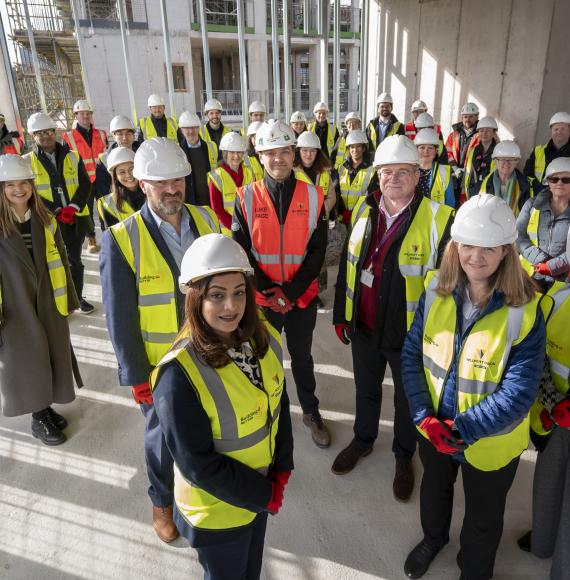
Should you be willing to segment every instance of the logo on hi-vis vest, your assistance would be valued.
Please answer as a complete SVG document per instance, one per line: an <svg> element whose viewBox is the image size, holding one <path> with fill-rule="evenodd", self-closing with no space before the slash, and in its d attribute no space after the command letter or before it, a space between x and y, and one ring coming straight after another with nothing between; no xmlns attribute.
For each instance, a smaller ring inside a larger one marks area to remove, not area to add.
<svg viewBox="0 0 570 580"><path fill-rule="evenodd" d="M410 262L422 262L424 258L425 254L422 249L421 245L415 244L411 244L408 251L404 251L404 255L408 260Z"/></svg>
<svg viewBox="0 0 570 580"><path fill-rule="evenodd" d="M240 424L243 425L251 421L262 413L263 406L264 404L263 400L259 399L258 401L257 408L254 410L241 417L240 418Z"/></svg>
<svg viewBox="0 0 570 580"><path fill-rule="evenodd" d="M477 358L470 357L466 357L467 362L471 363L475 369L476 368L487 370L488 368L496 366L496 362L487 360L485 360L485 356L486 352L482 349L479 348L474 350Z"/></svg>
<svg viewBox="0 0 570 580"><path fill-rule="evenodd" d="M559 344L553 341L551 338L547 338L546 341L547 350L551 352L554 351L562 351L563 347Z"/></svg>
<svg viewBox="0 0 570 580"><path fill-rule="evenodd" d="M297 204L291 208L292 213L298 215L303 215L308 214L308 208L306 208L302 202L297 202Z"/></svg>
<svg viewBox="0 0 570 580"><path fill-rule="evenodd" d="M432 345L436 347L439 347L439 345L433 338L426 334L425 334L423 338L423 342Z"/></svg>
<svg viewBox="0 0 570 580"><path fill-rule="evenodd" d="M256 218L267 219L269 216L269 209L267 205L259 207L254 207L254 217Z"/></svg>
<svg viewBox="0 0 570 580"><path fill-rule="evenodd" d="M147 283L152 282L155 280L160 279L160 275L143 275L145 276L141 276L139 280L139 284Z"/></svg>

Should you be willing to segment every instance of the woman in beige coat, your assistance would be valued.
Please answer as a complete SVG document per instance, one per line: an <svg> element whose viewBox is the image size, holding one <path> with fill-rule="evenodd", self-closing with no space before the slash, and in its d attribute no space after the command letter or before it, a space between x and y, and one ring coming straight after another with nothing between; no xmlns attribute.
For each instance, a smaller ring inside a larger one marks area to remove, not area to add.
<svg viewBox="0 0 570 580"><path fill-rule="evenodd" d="M79 306L69 270L67 257L56 218L49 213L39 199L33 184L34 174L29 161L15 155L0 156L0 406L3 415L9 417L32 413L32 434L47 445L59 445L67 440L62 430L67 426L67 421L50 407L52 403L68 403L74 400L74 362L67 319L68 313ZM81 381L79 374L75 373L80 387Z"/></svg>

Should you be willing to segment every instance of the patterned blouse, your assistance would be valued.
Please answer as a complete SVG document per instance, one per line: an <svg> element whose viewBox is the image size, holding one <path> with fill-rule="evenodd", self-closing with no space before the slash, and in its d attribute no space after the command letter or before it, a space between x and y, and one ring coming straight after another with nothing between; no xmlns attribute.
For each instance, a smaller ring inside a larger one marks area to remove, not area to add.
<svg viewBox="0 0 570 580"><path fill-rule="evenodd" d="M260 389L263 389L263 381L258 361L249 343L250 342L244 342L236 348L232 348L228 349L228 354L233 361L253 384L255 386Z"/></svg>

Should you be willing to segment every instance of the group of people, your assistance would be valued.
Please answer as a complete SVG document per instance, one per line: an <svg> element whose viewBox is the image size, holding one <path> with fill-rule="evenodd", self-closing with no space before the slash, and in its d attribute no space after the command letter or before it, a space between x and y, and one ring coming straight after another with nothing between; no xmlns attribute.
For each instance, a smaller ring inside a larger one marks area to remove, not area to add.
<svg viewBox="0 0 570 580"><path fill-rule="evenodd" d="M390 94L378 97L377 115L363 130L361 117L349 112L342 130L329 123L327 103L316 103L312 123L298 110L287 122L265 118L265 105L256 101L249 106L249 126L236 133L222 123L222 103L210 98L203 109L208 122L187 111L176 120L167 116L160 95L149 96L149 115L137 124L121 114L111 120L112 145L105 132L94 127L91 104L81 100L73 107L77 123L58 143L55 123L44 113L33 114L26 125L35 145L23 158L21 146L0 156L0 404L5 417L32 413L32 434L48 446L64 443L67 420L50 406L70 402L81 379L71 345L67 317L72 310L94 311L83 295L82 247L87 236L88 251L99 252L90 205L94 199L103 230L99 258L106 322L118 362L120 384L130 387L145 419L144 446L155 533L168 544L182 534L195 548L207 579L260 578L267 514L278 514L293 467L293 438L282 361L281 333L285 333L302 420L317 448L331 446L331 431L321 416L311 348L333 230L344 232L333 306L333 327L340 341L351 348L356 392L354 436L333 460L332 473L344 475L371 453L378 437L384 375L389 364L394 384L394 498L407 503L416 485L413 458L417 447L423 468L419 507L423 537L404 562L406 576L420 579L449 540L455 478L461 469L466 500L458 560L463 580L491 579L502 530L506 499L530 435L538 452L534 484L532 530L519 539L520 548L552 559L551 579L568 579L570 523L570 336L564 326L570 315L570 114L557 112L551 119L551 141L535 147L522 173L517 167L522 155L515 141L499 141L495 119L479 116L476 104L466 103L447 140L421 100L412 105L412 120L404 125L393 114Z"/></svg>

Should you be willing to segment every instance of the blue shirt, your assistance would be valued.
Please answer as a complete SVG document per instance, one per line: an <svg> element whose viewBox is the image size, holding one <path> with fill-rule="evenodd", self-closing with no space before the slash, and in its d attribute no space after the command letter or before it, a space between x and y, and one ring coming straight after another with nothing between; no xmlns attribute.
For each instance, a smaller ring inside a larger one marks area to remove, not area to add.
<svg viewBox="0 0 570 580"><path fill-rule="evenodd" d="M191 246L195 239L194 234L190 226L190 216L186 207L182 208L180 236L174 227L168 222L164 220L148 205L151 214L156 223L160 233L180 270L182 259L187 249Z"/></svg>

